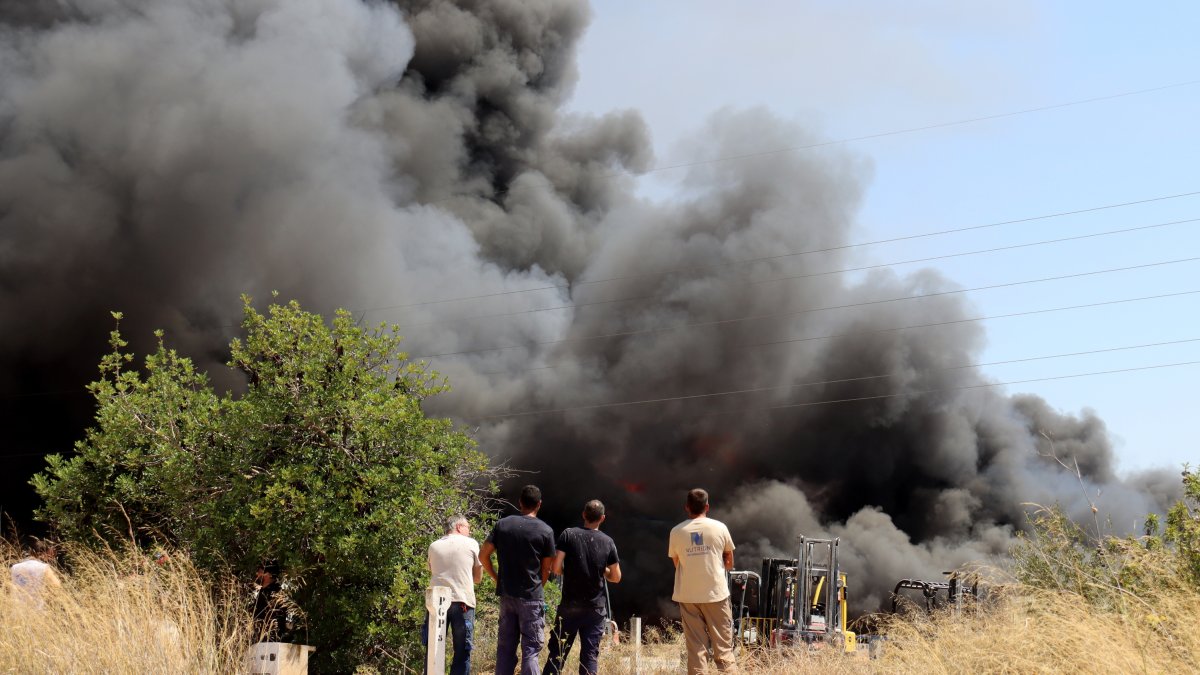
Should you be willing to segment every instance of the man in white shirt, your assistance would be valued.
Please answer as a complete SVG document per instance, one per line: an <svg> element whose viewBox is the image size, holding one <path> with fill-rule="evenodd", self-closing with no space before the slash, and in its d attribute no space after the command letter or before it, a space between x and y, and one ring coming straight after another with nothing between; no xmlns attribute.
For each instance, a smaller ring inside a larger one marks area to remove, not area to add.
<svg viewBox="0 0 1200 675"><path fill-rule="evenodd" d="M448 519L446 535L431 544L428 551L428 565L432 574L431 585L451 588L451 605L446 617L451 631L454 654L450 670L451 675L467 675L470 671L470 660L473 647L473 632L476 601L474 587L482 578L482 567L479 557L480 546L470 535L470 524L464 516L455 516Z"/></svg>
<svg viewBox="0 0 1200 675"><path fill-rule="evenodd" d="M687 652L687 673L695 675L704 671L707 651L710 646L717 667L722 673L736 669L733 647L733 622L726 571L732 570L734 545L729 531L723 523L707 517L710 497L704 489L692 489L687 495L685 506L688 519L671 529L668 554L675 566L675 576L673 600L679 603Z"/></svg>

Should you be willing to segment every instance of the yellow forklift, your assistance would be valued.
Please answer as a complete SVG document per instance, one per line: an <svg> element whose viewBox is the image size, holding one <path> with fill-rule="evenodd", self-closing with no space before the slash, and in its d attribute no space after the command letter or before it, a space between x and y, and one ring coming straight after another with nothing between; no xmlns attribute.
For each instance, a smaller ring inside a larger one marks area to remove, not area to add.
<svg viewBox="0 0 1200 675"><path fill-rule="evenodd" d="M761 575L746 571L732 572L730 578L735 607L735 633L743 647L777 647L807 645L814 648L831 646L849 653L857 651L857 635L847 628L847 581L838 564L838 539L821 539L800 536L798 557L794 559L765 558Z"/></svg>

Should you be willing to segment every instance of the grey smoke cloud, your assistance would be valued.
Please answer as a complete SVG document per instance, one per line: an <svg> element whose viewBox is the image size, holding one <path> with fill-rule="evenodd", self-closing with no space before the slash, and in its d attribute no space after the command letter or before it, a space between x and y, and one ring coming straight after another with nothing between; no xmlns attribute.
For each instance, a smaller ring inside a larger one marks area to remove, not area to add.
<svg viewBox="0 0 1200 675"><path fill-rule="evenodd" d="M212 367L235 329L240 292L263 298L273 288L321 312L343 305L364 312L365 321L398 321L413 354L467 353L430 359L455 386L433 409L474 426L486 452L535 473L547 496L547 518L565 527L588 498L603 498L629 571L617 600L629 608L670 588L664 533L680 517L683 490L700 484L713 492L715 516L728 520L748 567L754 555L785 553L798 533L843 536L846 565L865 591L862 610L883 601L896 578L928 575L1001 552L1024 521L1024 502L1059 503L1090 520L1090 498L1123 530L1178 494L1169 472L1119 479L1104 424L1092 414L1065 415L1036 398L962 387L987 383L973 368L986 336L976 323L900 332L880 329L969 317L968 301L952 296L828 311L817 308L951 289L954 283L933 271L771 280L837 269L848 262L840 253L745 261L852 242L856 211L872 175L868 158L836 148L728 162L709 161L757 148L808 145L822 139L761 109L717 111L683 151L691 160L670 200L639 198L628 175L653 166L647 129L635 111L588 117L560 113L577 77L573 52L589 17L586 3L566 0L384 3L349 0L65 0L0 11L0 345L0 384L6 392L82 386L111 325L107 310L124 310L132 337L162 326L180 348ZM766 387L775 389L747 394L506 418L505 413ZM12 406L5 413L6 429L33 415L62 427L62 409L43 399ZM4 441L9 454L44 448L28 434ZM772 405L873 396L873 401L773 409ZM1046 454L1079 461L1083 485ZM882 374L884 378L810 386L805 383ZM854 338L779 341L848 333ZM474 300L416 304L469 296Z"/></svg>

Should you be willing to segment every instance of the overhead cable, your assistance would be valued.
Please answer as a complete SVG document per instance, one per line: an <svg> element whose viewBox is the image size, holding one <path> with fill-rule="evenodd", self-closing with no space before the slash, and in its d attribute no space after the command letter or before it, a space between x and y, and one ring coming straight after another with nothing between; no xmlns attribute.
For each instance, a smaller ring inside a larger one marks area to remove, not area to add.
<svg viewBox="0 0 1200 675"><path fill-rule="evenodd" d="M522 344L411 356L413 360L521 349L532 347L620 337L632 337L695 328L721 326L765 319L793 317L811 313L954 295L973 292L1086 277L1193 262L1198 261L1200 257L1185 258L1130 266L981 286L978 287L904 296L783 312L770 312L733 318L684 323L663 327L622 331L601 334L534 341Z"/></svg>

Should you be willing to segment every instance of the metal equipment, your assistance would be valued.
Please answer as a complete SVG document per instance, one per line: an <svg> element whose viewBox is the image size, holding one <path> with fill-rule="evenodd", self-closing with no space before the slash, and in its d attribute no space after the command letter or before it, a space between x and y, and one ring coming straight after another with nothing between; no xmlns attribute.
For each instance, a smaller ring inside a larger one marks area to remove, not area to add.
<svg viewBox="0 0 1200 675"><path fill-rule="evenodd" d="M841 573L838 556L839 539L820 539L801 536L799 542L798 562L791 575L792 594L790 600L791 615L775 630L779 643L802 642L811 645L832 645L852 653L857 649L855 633L847 629L846 576ZM781 571L785 584L788 576L785 568Z"/></svg>
<svg viewBox="0 0 1200 675"><path fill-rule="evenodd" d="M945 607L961 608L965 598L978 599L979 579L973 575L965 579L960 577L960 572L945 572L948 577L947 581L932 581L912 579L904 579L897 583L892 593L892 612L896 613L899 608L899 601L906 596L901 595L901 590L921 590L925 611L931 612L938 608ZM939 594L944 591L946 598L940 599Z"/></svg>
<svg viewBox="0 0 1200 675"><path fill-rule="evenodd" d="M731 600L736 643L745 646L757 645L769 631L764 633L761 624L753 614L752 606L756 607L761 604L761 577L756 572L735 570L728 573L728 577L731 593Z"/></svg>
<svg viewBox="0 0 1200 675"><path fill-rule="evenodd" d="M779 571L783 568L795 568L798 560L787 558L767 558L762 561L761 583L760 598L757 615L761 617L781 617L781 608L787 598L791 596L790 590L781 588L782 576Z"/></svg>
<svg viewBox="0 0 1200 675"><path fill-rule="evenodd" d="M772 646L801 645L817 646L834 645L848 652L855 652L857 645L855 633L847 629L846 576L841 573L838 558L839 539L819 539L800 536L797 559L764 558L761 576L755 575L759 587L757 616L745 616L747 602L743 602L737 621L739 641L744 645ZM731 590L738 588L733 580L735 575L746 580L741 587L744 593L749 584L750 573L731 573Z"/></svg>

